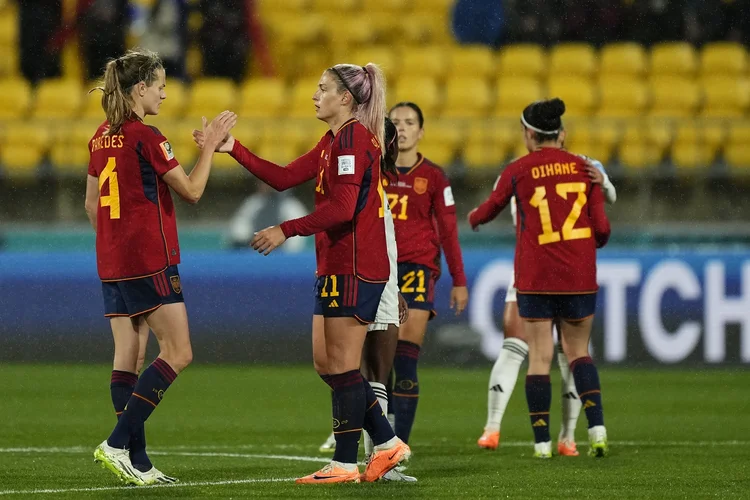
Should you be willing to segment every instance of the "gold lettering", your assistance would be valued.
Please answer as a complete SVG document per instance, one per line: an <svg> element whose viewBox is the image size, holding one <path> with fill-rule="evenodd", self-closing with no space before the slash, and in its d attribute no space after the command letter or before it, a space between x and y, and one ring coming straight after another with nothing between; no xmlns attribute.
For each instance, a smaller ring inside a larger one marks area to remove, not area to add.
<svg viewBox="0 0 750 500"><path fill-rule="evenodd" d="M552 164L546 164L545 166L546 174L547 176L551 176L554 175L554 168Z"/></svg>
<svg viewBox="0 0 750 500"><path fill-rule="evenodd" d="M562 175L562 168L560 163L555 163L554 166L555 175Z"/></svg>
<svg viewBox="0 0 750 500"><path fill-rule="evenodd" d="M570 174L570 166L568 163L564 163L560 166L562 167L563 174Z"/></svg>
<svg viewBox="0 0 750 500"><path fill-rule="evenodd" d="M575 174L579 173L576 169L576 164L575 162L571 162L570 166L572 175L573 174Z"/></svg>
<svg viewBox="0 0 750 500"><path fill-rule="evenodd" d="M537 167L533 167L532 170L532 176L534 179L538 179L540 176L539 168Z"/></svg>

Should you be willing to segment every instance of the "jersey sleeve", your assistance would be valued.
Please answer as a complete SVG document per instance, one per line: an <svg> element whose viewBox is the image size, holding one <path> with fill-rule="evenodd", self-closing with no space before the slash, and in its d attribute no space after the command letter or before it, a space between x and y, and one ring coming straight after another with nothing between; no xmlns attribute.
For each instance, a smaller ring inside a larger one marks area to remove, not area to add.
<svg viewBox="0 0 750 500"><path fill-rule="evenodd" d="M470 213L470 223L473 228L491 221L509 204L513 195L513 188L515 172L514 164L510 164L502 173L496 182L493 190L488 199L478 207Z"/></svg>
<svg viewBox="0 0 750 500"><path fill-rule="evenodd" d="M172 147L168 140L156 129L152 129L144 133L143 147L142 151L143 155L150 163L156 172L161 177L180 164L175 157Z"/></svg>
<svg viewBox="0 0 750 500"><path fill-rule="evenodd" d="M88 168L88 175L90 175L94 177L98 177L98 173L97 173L93 163L93 157L91 153L92 149L92 143L93 139L88 142L89 159Z"/></svg>
<svg viewBox="0 0 750 500"><path fill-rule="evenodd" d="M465 275L458 234L455 202L449 180L441 170L436 170L436 188L432 195L432 202L438 226L440 243L444 251L449 270L452 277L454 286L466 286L467 282Z"/></svg>
<svg viewBox="0 0 750 500"><path fill-rule="evenodd" d="M364 176L370 165L379 160L379 155L373 153L369 133L366 129L350 125L338 133L334 140L334 145L331 152L330 167L328 174L328 181L330 186L349 184L361 186ZM373 165L372 168L379 168L379 165Z"/></svg>

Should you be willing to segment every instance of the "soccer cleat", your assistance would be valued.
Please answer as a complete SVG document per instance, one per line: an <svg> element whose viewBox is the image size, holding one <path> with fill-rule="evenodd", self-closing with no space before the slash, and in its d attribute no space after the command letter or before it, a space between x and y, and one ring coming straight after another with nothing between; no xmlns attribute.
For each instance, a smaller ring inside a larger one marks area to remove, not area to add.
<svg viewBox="0 0 750 500"><path fill-rule="evenodd" d="M485 429L481 437L478 439L477 444L480 448L491 450L496 450L499 445L500 435L500 431L490 431Z"/></svg>
<svg viewBox="0 0 750 500"><path fill-rule="evenodd" d="M546 442L535 443L534 448L534 458L539 458L548 459L552 457L551 446L551 441Z"/></svg>
<svg viewBox="0 0 750 500"><path fill-rule="evenodd" d="M137 471L142 479L146 485L163 484L170 484L179 482L179 480L173 477L168 476L163 473L154 467L152 467L149 471L143 472Z"/></svg>
<svg viewBox="0 0 750 500"><path fill-rule="evenodd" d="M590 446L588 454L593 457L604 457L608 455L609 451L606 429L604 426L594 426L588 430Z"/></svg>
<svg viewBox="0 0 750 500"><path fill-rule="evenodd" d="M576 444L574 441L566 440L558 441L558 448L557 448L559 456L579 456L579 452L577 450Z"/></svg>
<svg viewBox="0 0 750 500"><path fill-rule="evenodd" d="M138 486L143 486L146 484L141 475L132 465L129 456L129 451L126 449L121 449L110 447L105 439L94 451L94 462L99 464L105 469L111 472L123 482Z"/></svg>
<svg viewBox="0 0 750 500"><path fill-rule="evenodd" d="M342 467L336 466L333 462L328 464L318 471L310 475L299 478L294 481L298 484L320 484L343 483L360 483L360 477L359 469L357 467L352 471L347 470Z"/></svg>
<svg viewBox="0 0 750 500"><path fill-rule="evenodd" d="M319 447L319 452L324 453L334 453L336 448L336 442L334 433L332 432L325 442Z"/></svg>
<svg viewBox="0 0 750 500"><path fill-rule="evenodd" d="M388 449L374 451L361 479L366 482L373 482L381 478L388 472L396 467L400 462L408 460L411 455L411 451L408 445L399 439L398 439L395 445Z"/></svg>
<svg viewBox="0 0 750 500"><path fill-rule="evenodd" d="M417 482L417 478L415 477L404 474L394 468L381 477L381 481L398 482L408 482L412 483Z"/></svg>

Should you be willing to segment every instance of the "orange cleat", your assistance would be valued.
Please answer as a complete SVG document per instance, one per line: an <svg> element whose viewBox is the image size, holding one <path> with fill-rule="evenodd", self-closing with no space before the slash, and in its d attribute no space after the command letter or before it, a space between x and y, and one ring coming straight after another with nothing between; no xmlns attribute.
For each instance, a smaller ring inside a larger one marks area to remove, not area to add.
<svg viewBox="0 0 750 500"><path fill-rule="evenodd" d="M353 471L349 471L343 468L335 466L333 463L330 463L318 471L310 475L299 478L294 481L298 484L320 484L343 483L360 483L360 476L358 468Z"/></svg>
<svg viewBox="0 0 750 500"><path fill-rule="evenodd" d="M561 456L579 456L579 452L577 450L576 443L573 441L558 441L558 454Z"/></svg>
<svg viewBox="0 0 750 500"><path fill-rule="evenodd" d="M408 445L399 439L396 445L389 449L377 451L374 451L364 473L361 477L362 481L369 482L373 482L378 480L395 467L401 462L409 459L411 455L411 451Z"/></svg>
<svg viewBox="0 0 750 500"><path fill-rule="evenodd" d="M500 431L492 431L484 430L482 436L478 439L477 444L480 448L491 450L496 450L499 445L500 435Z"/></svg>

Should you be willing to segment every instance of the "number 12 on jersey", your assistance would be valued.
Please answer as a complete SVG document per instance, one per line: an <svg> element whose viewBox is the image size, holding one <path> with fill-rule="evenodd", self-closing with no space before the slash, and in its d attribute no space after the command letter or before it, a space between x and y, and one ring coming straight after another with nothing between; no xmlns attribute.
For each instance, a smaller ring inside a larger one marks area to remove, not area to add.
<svg viewBox="0 0 750 500"><path fill-rule="evenodd" d="M562 240L586 239L591 237L591 228L574 228L583 208L587 201L586 188L586 183L580 182L572 182L570 183L560 183L555 186L556 194L566 200L569 193L577 193L577 197L562 227ZM543 232L538 237L539 246L561 241L561 232L553 230L549 205L545 186L537 186L530 202L531 206L538 209Z"/></svg>
<svg viewBox="0 0 750 500"><path fill-rule="evenodd" d="M116 169L116 157L109 157L106 165L99 177L98 181L100 196L100 202L102 207L110 207L110 219L120 219L120 206L119 187ZM109 195L103 196L101 192L105 182L108 182L109 191Z"/></svg>

